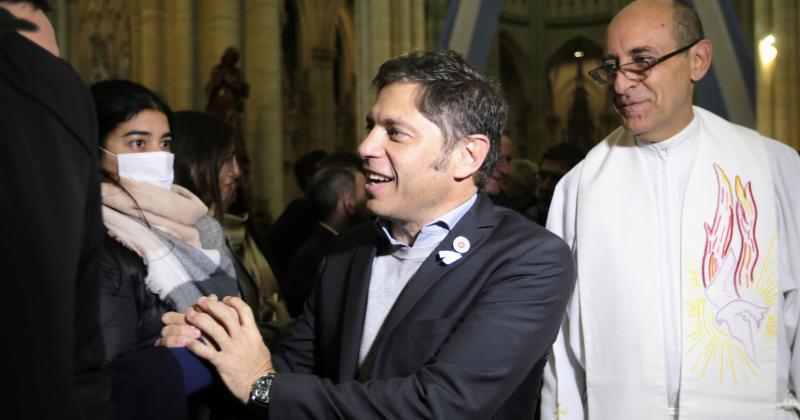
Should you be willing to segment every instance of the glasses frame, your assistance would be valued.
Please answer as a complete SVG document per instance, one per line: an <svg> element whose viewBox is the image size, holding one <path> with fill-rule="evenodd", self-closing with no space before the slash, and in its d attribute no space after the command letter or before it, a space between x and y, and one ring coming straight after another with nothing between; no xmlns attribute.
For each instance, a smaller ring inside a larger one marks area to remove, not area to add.
<svg viewBox="0 0 800 420"><path fill-rule="evenodd" d="M647 60L645 68L638 70L633 70L632 65L642 65L643 61L634 61L621 65L602 65L588 72L591 77L597 84L605 85L615 79L618 73L622 73L624 77L631 81L640 82L647 78L647 72L657 65L690 49L705 38L700 38L674 51L657 58ZM629 76L629 73L633 73L634 77Z"/></svg>

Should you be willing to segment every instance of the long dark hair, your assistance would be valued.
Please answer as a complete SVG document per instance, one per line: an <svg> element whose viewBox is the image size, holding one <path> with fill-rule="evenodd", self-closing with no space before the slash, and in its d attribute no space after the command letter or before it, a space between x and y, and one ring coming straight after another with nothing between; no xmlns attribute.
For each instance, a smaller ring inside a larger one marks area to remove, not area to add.
<svg viewBox="0 0 800 420"><path fill-rule="evenodd" d="M187 188L200 198L208 206L215 205L215 217L221 222L225 210L219 184L219 173L229 155L236 152L236 134L234 129L226 123L210 115L196 111L180 111L175 113L172 128L173 132L172 151L175 155L174 167L175 173L175 183Z"/></svg>

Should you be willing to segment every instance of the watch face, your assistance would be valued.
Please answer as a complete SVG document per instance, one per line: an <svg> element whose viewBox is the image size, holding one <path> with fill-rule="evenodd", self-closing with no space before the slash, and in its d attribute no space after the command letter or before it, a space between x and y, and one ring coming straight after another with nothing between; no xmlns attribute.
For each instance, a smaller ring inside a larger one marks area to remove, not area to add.
<svg viewBox="0 0 800 420"><path fill-rule="evenodd" d="M262 386L257 386L255 390L254 389L254 394L255 398L259 400L264 402L268 401L269 395L269 387L267 386L263 386L267 384L259 384Z"/></svg>
<svg viewBox="0 0 800 420"><path fill-rule="evenodd" d="M255 402L265 404L269 403L270 399L270 392L272 380L275 375L269 374L258 379L253 386L251 395L251 399Z"/></svg>

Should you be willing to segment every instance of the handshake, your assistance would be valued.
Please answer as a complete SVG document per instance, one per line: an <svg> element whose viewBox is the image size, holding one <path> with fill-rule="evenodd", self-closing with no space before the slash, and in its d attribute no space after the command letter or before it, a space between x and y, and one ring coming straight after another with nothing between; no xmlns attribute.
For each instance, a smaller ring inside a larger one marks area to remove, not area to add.
<svg viewBox="0 0 800 420"><path fill-rule="evenodd" d="M168 311L162 318L164 325L161 338L157 340L156 345L173 348L186 347L197 356L213 365L228 388L243 403L248 403L253 383L261 377L269 373L275 373L271 360L271 355L261 336L251 309L244 301L236 297L226 297L221 301L214 295L199 298L196 304L181 313Z"/></svg>

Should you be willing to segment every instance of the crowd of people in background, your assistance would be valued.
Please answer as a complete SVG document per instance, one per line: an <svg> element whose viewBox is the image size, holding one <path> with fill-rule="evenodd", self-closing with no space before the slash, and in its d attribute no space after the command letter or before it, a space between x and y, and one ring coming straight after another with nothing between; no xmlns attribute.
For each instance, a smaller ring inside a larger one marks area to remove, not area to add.
<svg viewBox="0 0 800 420"><path fill-rule="evenodd" d="M248 156L237 126L206 112L172 109L156 92L130 80L104 80L87 87L59 54L45 0L0 0L0 130L3 134L3 209L15 209L4 227L3 267L14 299L37 298L20 305L7 332L25 350L3 370L19 380L10 406L15 418L264 418L395 418L609 418L628 408L639 419L658 413L675 418L707 418L719 409L689 395L690 390L719 405L741 395L735 383L709 391L685 364L679 332L688 289L669 281L681 275L681 256L705 247L694 280L709 290L693 296L718 310L713 326L744 345L739 357L767 373L746 390L757 397L731 405L725 416L778 414L800 413L793 386L799 269L792 257L800 244L797 196L786 192L800 177L797 153L691 105L692 86L710 66L711 46L692 7L682 2L640 0L624 8L609 27L608 59L591 77L607 85L623 125L589 152L570 140L553 144L535 161L520 155L505 127L507 109L497 87L452 51L414 52L386 61L374 79L377 98L367 117L369 133L354 152L313 150L294 159L294 176L301 193L267 226L256 226L249 201ZM702 208L719 216L696 226L681 225ZM721 145L735 143L764 166L753 165ZM754 278L755 263L768 264L776 279ZM761 325L780 312L778 332L763 335ZM633 351L638 345L659 352L657 362ZM782 292L763 299L752 283ZM708 206L704 204L708 185L720 197ZM626 288L636 289L637 304L624 300ZM728 252L736 223L739 250ZM616 332L629 320L635 333ZM653 270L661 283L644 281ZM708 167L692 172L695 159ZM657 314L641 314L655 304ZM538 410L544 380L544 405Z"/></svg>

